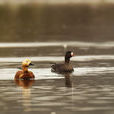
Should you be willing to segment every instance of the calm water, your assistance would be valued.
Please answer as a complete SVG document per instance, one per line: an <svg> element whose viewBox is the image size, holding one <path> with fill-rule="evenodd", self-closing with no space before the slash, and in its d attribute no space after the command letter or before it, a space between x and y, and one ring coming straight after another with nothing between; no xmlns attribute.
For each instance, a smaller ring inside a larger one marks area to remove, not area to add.
<svg viewBox="0 0 114 114"><path fill-rule="evenodd" d="M0 6L0 75L0 114L10 114L15 113L20 114L31 114L35 113L46 114L108 114L114 114L114 43L113 36L114 38L113 29L113 14L112 9L114 9L114 5L102 5L94 7L87 5L72 5L58 6L42 5L38 7L37 5L32 6L28 5L23 6L19 7L15 10L10 7ZM74 72L71 74L62 75L56 74L51 72L50 66L55 62L59 63L64 61L64 54L66 50L72 50L75 55L71 60L74 67ZM35 65L29 69L34 72L35 76L35 81L13 81L16 72L21 65L21 61L26 57L31 59Z"/></svg>

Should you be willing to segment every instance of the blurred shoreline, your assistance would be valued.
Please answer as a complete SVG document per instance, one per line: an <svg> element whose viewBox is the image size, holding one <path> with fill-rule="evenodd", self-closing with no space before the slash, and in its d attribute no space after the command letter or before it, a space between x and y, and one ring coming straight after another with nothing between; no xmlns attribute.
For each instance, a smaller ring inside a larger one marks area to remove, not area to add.
<svg viewBox="0 0 114 114"><path fill-rule="evenodd" d="M6 4L15 5L30 4L57 4L55 5L60 4L93 4L91 5L96 4L113 4L114 2L113 0L0 0L0 4L3 4L1 5Z"/></svg>
<svg viewBox="0 0 114 114"><path fill-rule="evenodd" d="M110 42L114 40L114 36L113 32L114 28L114 14L113 16L114 6L113 1L103 0L97 0L96 3L89 0L86 0L86 2L81 2L84 0L79 0L76 2L71 1L70 4L68 1L63 4L61 2L61 5L54 2L56 4L52 6L50 0L43 0L41 5L39 0L39 4L37 0L19 0L21 1L15 0L0 0L0 42L38 42L47 41L51 42L60 41L76 41L97 42L105 42L109 41ZM91 2L91 5L87 4ZM13 4L17 3L17 5Z"/></svg>

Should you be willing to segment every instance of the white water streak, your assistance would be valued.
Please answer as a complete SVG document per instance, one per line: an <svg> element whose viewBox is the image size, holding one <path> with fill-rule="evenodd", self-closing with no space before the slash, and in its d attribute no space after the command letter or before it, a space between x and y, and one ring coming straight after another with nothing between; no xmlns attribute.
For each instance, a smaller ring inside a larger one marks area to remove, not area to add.
<svg viewBox="0 0 114 114"><path fill-rule="evenodd" d="M12 48L17 47L15 48L29 47L40 47L55 46L62 46L63 47L68 46L83 47L87 47L102 48L113 48L114 46L114 42L99 42L101 43L97 42L79 42L73 41L75 42L35 42L21 43L0 43L0 48Z"/></svg>
<svg viewBox="0 0 114 114"><path fill-rule="evenodd" d="M105 74L110 73L114 73L114 67L85 67L81 68L83 67L77 67L79 68L74 68L73 76L97 76L99 74L103 74L107 73ZM35 74L35 78L36 80L47 79L60 79L65 77L59 74L53 73L51 72L51 68L39 68L37 69L29 69ZM18 69L14 69L8 68L10 69L6 68L8 69L0 69L0 75L1 73L0 78L0 80L13 80L16 72L18 71Z"/></svg>
<svg viewBox="0 0 114 114"><path fill-rule="evenodd" d="M57 62L61 61L59 62L64 61L64 57L62 56L57 57L53 56L37 56L35 57L2 57L0 58L0 62L21 62L26 58L28 58L32 60L30 61L39 62ZM71 58L71 61L88 61L103 60L114 60L114 55L88 55L84 56L75 56Z"/></svg>

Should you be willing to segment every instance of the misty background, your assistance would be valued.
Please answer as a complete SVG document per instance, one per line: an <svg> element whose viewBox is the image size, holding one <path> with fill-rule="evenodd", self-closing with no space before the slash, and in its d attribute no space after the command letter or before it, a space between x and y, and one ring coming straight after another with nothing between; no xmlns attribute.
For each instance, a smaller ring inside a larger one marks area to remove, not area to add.
<svg viewBox="0 0 114 114"><path fill-rule="evenodd" d="M114 17L113 13L114 9L114 5L112 0L94 0L93 2L90 0L18 0L0 0L0 41L3 42L27 42L34 41L32 42L39 41L63 41L67 39L69 41L112 41L114 36L113 32L114 30Z"/></svg>

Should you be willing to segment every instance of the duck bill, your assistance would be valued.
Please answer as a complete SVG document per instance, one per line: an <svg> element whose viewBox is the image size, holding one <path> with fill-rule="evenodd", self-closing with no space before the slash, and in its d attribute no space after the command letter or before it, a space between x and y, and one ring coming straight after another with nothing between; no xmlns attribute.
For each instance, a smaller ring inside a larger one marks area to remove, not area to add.
<svg viewBox="0 0 114 114"><path fill-rule="evenodd" d="M71 52L71 56L74 56L74 54L75 53Z"/></svg>
<svg viewBox="0 0 114 114"><path fill-rule="evenodd" d="M35 64L31 63L28 65L32 66Z"/></svg>

